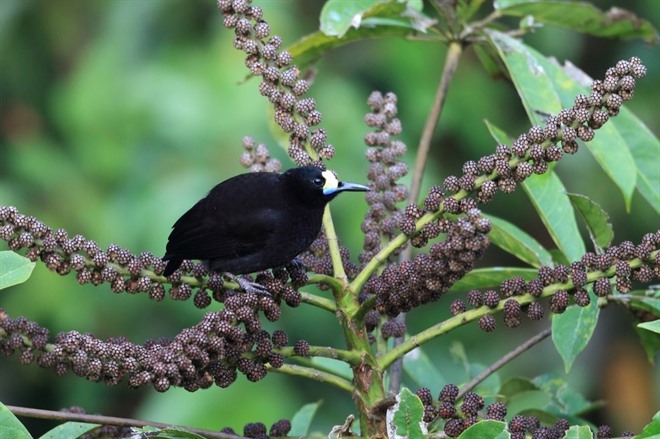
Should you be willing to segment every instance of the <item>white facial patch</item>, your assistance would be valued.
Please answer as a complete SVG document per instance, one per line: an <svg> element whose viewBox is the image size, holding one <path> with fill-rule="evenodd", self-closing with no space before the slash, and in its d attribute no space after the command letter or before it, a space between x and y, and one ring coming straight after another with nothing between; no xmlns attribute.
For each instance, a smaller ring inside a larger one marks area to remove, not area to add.
<svg viewBox="0 0 660 439"><path fill-rule="evenodd" d="M329 170L326 170L321 173L325 180L325 183L323 187L323 195L329 195L335 192L339 185L339 182L333 173Z"/></svg>

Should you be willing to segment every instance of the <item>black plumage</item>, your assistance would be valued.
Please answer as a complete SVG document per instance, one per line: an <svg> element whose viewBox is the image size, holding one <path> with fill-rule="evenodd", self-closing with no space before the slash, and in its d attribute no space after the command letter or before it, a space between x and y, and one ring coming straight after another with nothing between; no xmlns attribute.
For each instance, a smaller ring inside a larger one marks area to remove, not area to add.
<svg viewBox="0 0 660 439"><path fill-rule="evenodd" d="M184 259L203 260L211 271L236 274L244 274L284 265L308 248L319 234L325 205L343 191L369 191L368 187L353 183L339 182L330 171L324 171L316 167L309 166L291 169L281 174L271 173L251 173L235 176L215 186L208 194L177 220L169 237L164 258L168 262L163 274L168 277L179 267Z"/></svg>

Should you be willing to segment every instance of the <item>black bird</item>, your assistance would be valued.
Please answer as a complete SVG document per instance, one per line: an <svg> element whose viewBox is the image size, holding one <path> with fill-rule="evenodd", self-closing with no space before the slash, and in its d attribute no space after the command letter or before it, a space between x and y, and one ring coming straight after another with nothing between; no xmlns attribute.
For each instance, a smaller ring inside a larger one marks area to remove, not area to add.
<svg viewBox="0 0 660 439"><path fill-rule="evenodd" d="M177 220L170 235L164 258L168 262L163 274L168 277L179 267L184 259L202 260L211 271L237 275L260 271L286 264L311 245L320 232L325 205L340 193L346 191L370 191L368 187L358 184L338 181L332 172L311 166L290 169L283 173L251 173L235 176L215 186L208 194ZM230 276L244 289L250 289L252 285Z"/></svg>

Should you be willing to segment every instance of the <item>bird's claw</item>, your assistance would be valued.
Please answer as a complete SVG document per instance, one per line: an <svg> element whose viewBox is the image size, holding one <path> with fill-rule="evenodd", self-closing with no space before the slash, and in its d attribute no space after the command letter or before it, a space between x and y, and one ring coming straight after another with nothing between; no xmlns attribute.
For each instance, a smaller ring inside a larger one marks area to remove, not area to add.
<svg viewBox="0 0 660 439"><path fill-rule="evenodd" d="M247 293L252 293L258 295L264 295L270 297L271 295L267 288L262 285L234 275L229 273L225 273L225 276L239 285L240 289Z"/></svg>
<svg viewBox="0 0 660 439"><path fill-rule="evenodd" d="M292 269L296 270L296 269L304 271L308 271L306 266L302 261L302 260L298 258L295 258L285 265L286 270Z"/></svg>

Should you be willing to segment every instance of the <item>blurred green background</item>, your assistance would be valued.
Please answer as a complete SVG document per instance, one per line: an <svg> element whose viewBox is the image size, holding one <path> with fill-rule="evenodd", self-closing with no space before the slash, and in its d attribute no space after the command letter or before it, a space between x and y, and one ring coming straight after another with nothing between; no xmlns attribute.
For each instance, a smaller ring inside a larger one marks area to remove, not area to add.
<svg viewBox="0 0 660 439"><path fill-rule="evenodd" d="M114 242L137 253L146 250L162 255L171 224L218 181L243 171L238 162L244 134L266 143L287 169L292 165L269 131L268 102L259 96L256 80L247 80L242 54L232 48L233 33L222 28L222 18L213 0L0 0L0 204L16 205L22 213L36 216L51 226L94 239L103 247ZM150 389L130 391L124 383L111 388L69 376L60 378L35 366L20 367L17 357L0 358L0 400L5 403L53 410L78 404L91 413L130 417L214 429L230 426L240 431L246 422L271 422L292 416L303 403L324 401L314 429L325 432L354 412L350 398L337 390L272 373L256 385L241 378L228 389L213 388L191 394L176 388L162 395ZM396 92L410 165L442 68L446 48L437 43L387 40L351 44L332 52L317 64L316 80L310 92L324 115L323 124L338 152L330 165L349 181L367 181L363 146L365 101L372 89ZM197 322L202 314L190 301L154 303L141 296L113 295L108 287L78 286L73 276L58 277L38 265L28 283L1 292L0 304L11 316L24 315L57 332L73 329L103 337L124 335L135 342L172 335ZM439 184L446 175L458 173L463 162L493 151L494 145L482 121L486 118L514 135L529 128L513 86L487 77L471 49L467 51L454 78L435 139L424 185ZM629 316L621 309L606 309L591 345L579 358L568 379L592 398L624 397L611 384L642 377L642 406L639 420L624 415L612 404L592 416L592 421L613 423L618 429L639 429L657 406L658 367L651 368L636 341ZM650 74L638 83L635 99L626 104L657 134L660 130L659 105L660 51L639 41L614 41L589 37L560 29L542 28L524 40L545 54L571 62L596 78L619 59L640 56ZM658 217L638 193L628 214L620 194L584 148L556 168L570 191L588 195L610 213L618 243L626 238L637 242L644 233L658 228ZM462 380L462 366L450 357L449 345L462 341L471 360L488 364L545 325L548 321L516 331L504 328L486 336L473 324L429 344L425 350L450 379ZM322 1L293 0L257 1L274 31L288 44L317 29ZM332 315L304 307L284 310L281 320L266 329L285 328L292 342L303 337L315 345L344 345ZM521 190L509 197L499 197L485 209L517 224L551 248L552 244ZM332 206L340 236L356 256L361 247L359 225L367 204L341 196ZM502 371L502 375L562 372L564 367L549 340ZM413 333L447 316L449 298L413 312L409 328ZM630 9L659 27L660 2L652 1L597 1L601 9L616 5ZM481 266L517 263L493 248ZM34 433L49 427L48 422L26 421ZM633 359L621 365L620 358Z"/></svg>

